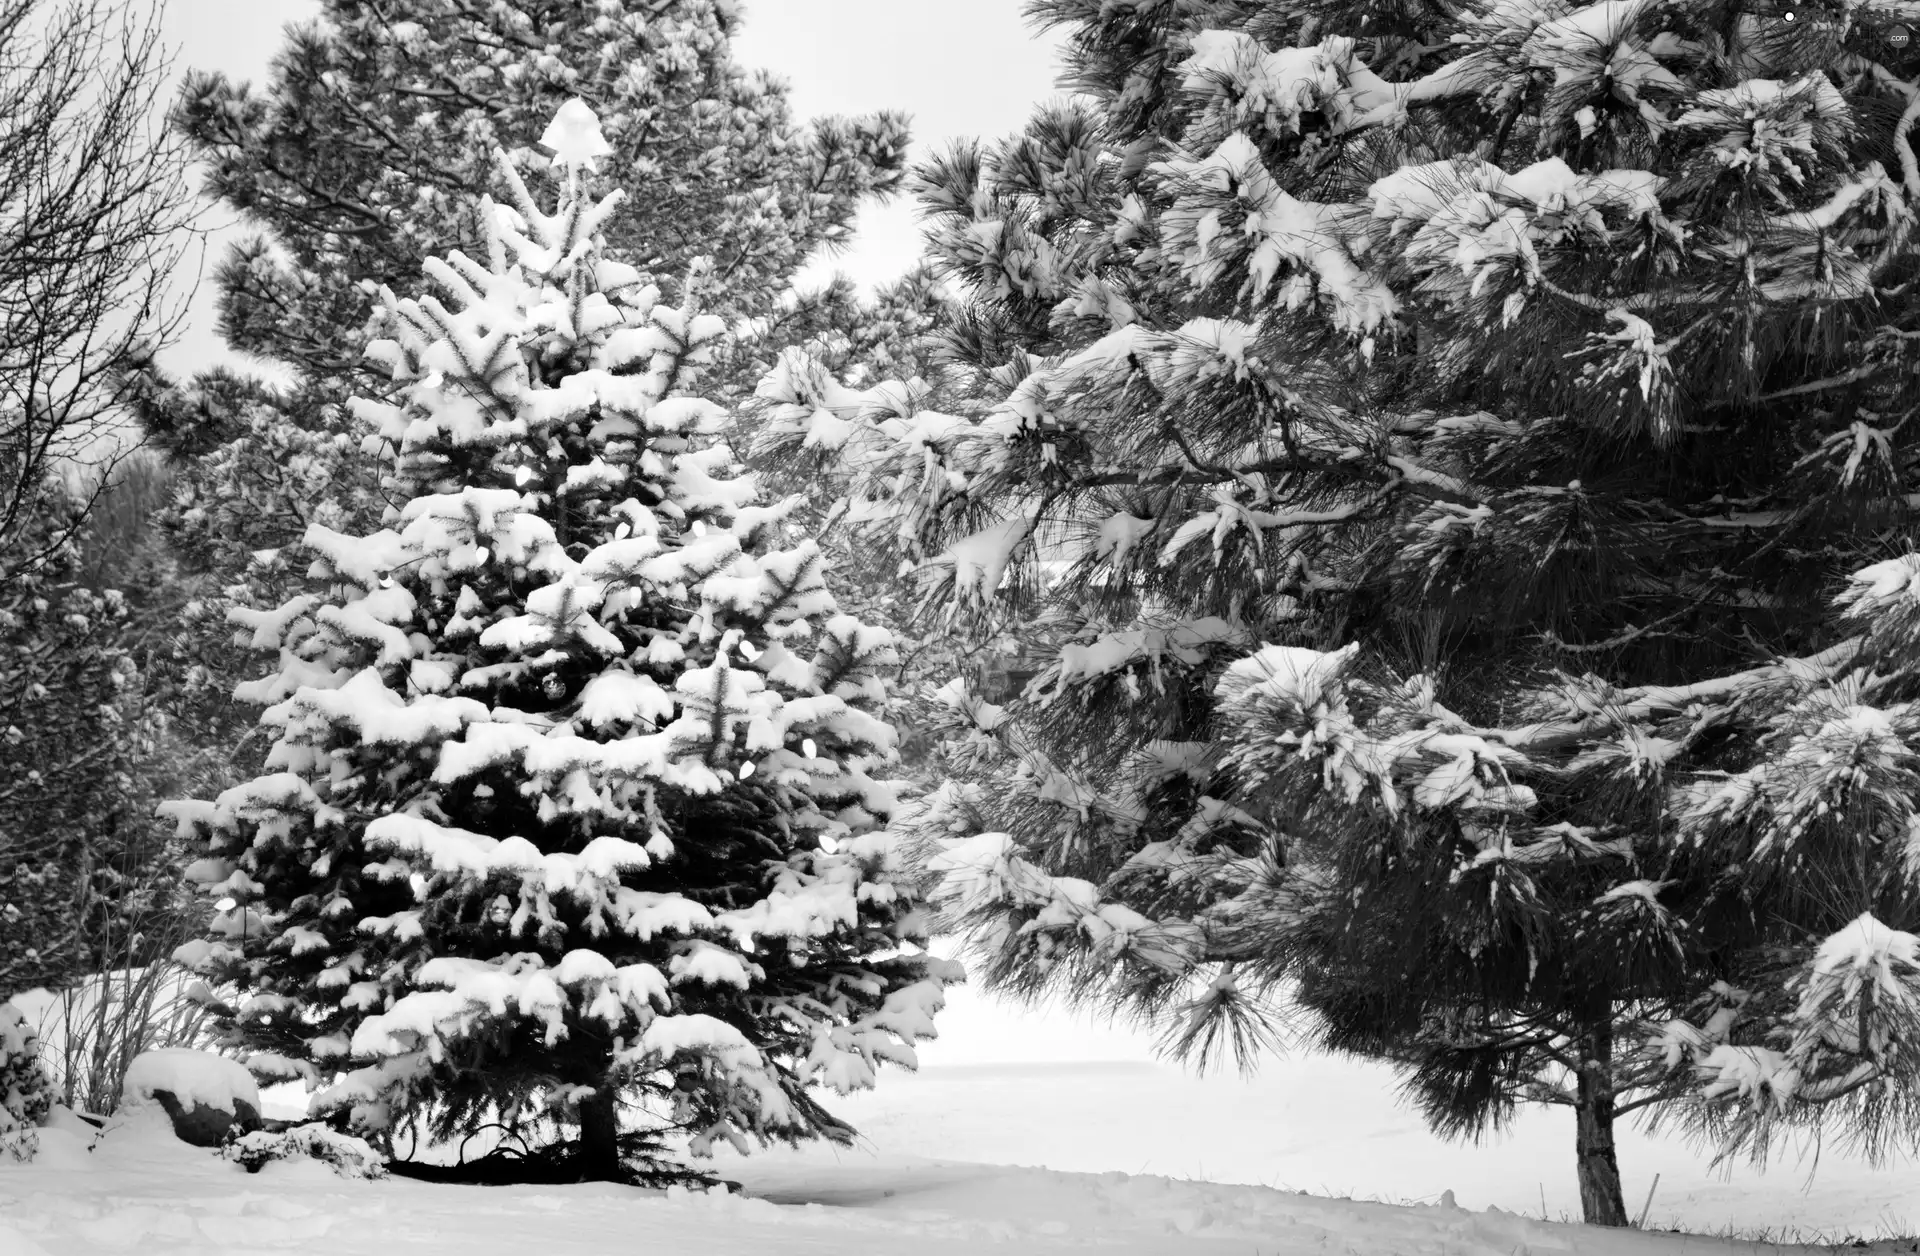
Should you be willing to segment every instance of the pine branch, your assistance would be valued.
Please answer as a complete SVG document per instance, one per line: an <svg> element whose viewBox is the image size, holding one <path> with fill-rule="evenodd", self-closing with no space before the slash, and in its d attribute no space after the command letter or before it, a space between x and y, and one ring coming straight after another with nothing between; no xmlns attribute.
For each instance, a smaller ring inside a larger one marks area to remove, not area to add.
<svg viewBox="0 0 1920 1256"><path fill-rule="evenodd" d="M1886 363L1873 362L1852 369L1840 375L1806 382L1761 395L1755 399L1756 404L1843 387L1874 377L1886 369Z"/></svg>
<svg viewBox="0 0 1920 1256"><path fill-rule="evenodd" d="M41 771L41 779L37 781L22 779L0 788L0 804L16 796L30 789L46 788L56 780L67 776L78 769L106 758L115 749L109 744L100 744L84 750L63 762Z"/></svg>

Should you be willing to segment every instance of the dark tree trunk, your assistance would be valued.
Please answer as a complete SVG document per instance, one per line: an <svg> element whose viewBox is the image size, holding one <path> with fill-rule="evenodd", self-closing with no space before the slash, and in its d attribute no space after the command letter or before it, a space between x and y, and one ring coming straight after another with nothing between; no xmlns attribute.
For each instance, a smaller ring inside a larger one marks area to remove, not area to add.
<svg viewBox="0 0 1920 1256"><path fill-rule="evenodd" d="M603 1085L589 1098L579 1102L580 1124L579 1166L581 1181L618 1181L624 1179L618 1145L618 1113L614 1088Z"/></svg>
<svg viewBox="0 0 1920 1256"><path fill-rule="evenodd" d="M1596 1225L1626 1226L1628 1222L1614 1139L1615 1099L1611 1072L1612 1028L1610 1021L1597 1021L1580 1039L1581 1067L1577 1081L1576 1114L1577 1170L1585 1223Z"/></svg>

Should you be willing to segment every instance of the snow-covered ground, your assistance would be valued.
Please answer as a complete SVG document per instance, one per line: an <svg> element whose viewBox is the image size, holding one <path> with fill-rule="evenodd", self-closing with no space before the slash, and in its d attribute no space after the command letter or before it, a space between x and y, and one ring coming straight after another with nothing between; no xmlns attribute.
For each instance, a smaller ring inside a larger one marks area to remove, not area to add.
<svg viewBox="0 0 1920 1256"><path fill-rule="evenodd" d="M877 1092L844 1099L837 1107L884 1156L919 1153L957 1160L1264 1185L1361 1200L1432 1203L1451 1190L1460 1205L1559 1218L1580 1215L1573 1165L1571 1117L1546 1112L1525 1118L1511 1136L1482 1147L1450 1145L1429 1136L1416 1116L1394 1105L1389 1074L1349 1063L1309 1057L1279 1063L1250 1083L1231 1076L1199 1079L1149 1064L1003 1065L928 1069L917 1077L888 1077ZM1874 1170L1827 1153L1809 1182L1807 1164L1788 1159L1761 1175L1743 1164L1720 1175L1684 1145L1623 1130L1621 1152L1628 1204L1637 1213L1659 1173L1648 1225L1682 1227L1698 1233L1738 1232L1831 1237L1895 1235L1920 1231L1920 1172L1910 1163Z"/></svg>
<svg viewBox="0 0 1920 1256"><path fill-rule="evenodd" d="M1612 1256L1782 1252L1779 1246L1682 1235L1604 1231L1440 1204L1406 1207L1127 1173L1077 1174L895 1156L790 1153L725 1163L748 1188L744 1195L641 1191L605 1186L498 1188L430 1186L404 1180L344 1181L313 1163L274 1163L256 1175L175 1141L157 1113L112 1134L90 1155L72 1135L54 1131L35 1166L0 1168L0 1254L7 1256L323 1253L327 1256L506 1255L593 1256L629 1251L707 1256L900 1256L944 1256L990 1250L1016 1256L1090 1250L1120 1256L1288 1256L1327 1253L1390 1253L1394 1256L1510 1256L1514 1252ZM1882 1254L1912 1248L1882 1243Z"/></svg>
<svg viewBox="0 0 1920 1256"><path fill-rule="evenodd" d="M991 1000L966 987L951 990L938 1041L922 1046L920 1075L885 1075L878 1090L841 1099L836 1106L882 1152L1095 1173L1113 1171L1270 1186L1354 1199L1422 1204L1451 1190L1461 1205L1557 1218L1579 1215L1571 1112L1532 1110L1509 1133L1480 1146L1449 1143L1430 1135L1417 1114L1397 1102L1392 1071L1382 1066L1300 1052L1268 1062L1252 1080L1230 1073L1202 1078L1156 1061L1151 1036L1054 1010L1027 1010ZM1647 1224L1710 1233L1877 1237L1920 1233L1920 1166L1908 1160L1873 1169L1829 1146L1819 1156L1784 1153L1762 1173L1744 1162L1714 1170L1709 1156L1671 1137L1652 1138L1625 1122L1618 1134L1626 1197L1636 1214L1654 1188Z"/></svg>
<svg viewBox="0 0 1920 1256"><path fill-rule="evenodd" d="M1874 1172L1827 1153L1813 1178L1790 1161L1762 1177L1743 1167L1721 1179L1685 1147L1628 1134L1621 1149L1631 1204L1637 1211L1655 1172L1662 1174L1648 1224L1685 1227L1692 1235L1618 1234L1538 1221L1577 1212L1567 1124L1550 1113L1526 1120L1510 1138L1484 1148L1443 1145L1394 1103L1385 1071L1307 1055L1276 1061L1251 1083L1232 1076L1200 1079L1152 1062L1148 1040L1054 1012L1028 1015L958 991L918 1076L886 1073L878 1091L836 1105L866 1136L860 1149L724 1155L716 1167L748 1188L746 1197L654 1193L599 1186L489 1189L339 1180L317 1164L270 1164L256 1177L140 1123L109 1137L91 1156L56 1131L35 1166L0 1166L0 1256L92 1256L96 1253L324 1253L328 1256L642 1251L707 1256L1090 1251L1158 1256L1335 1253L1613 1256L1782 1250L1707 1237L1732 1231L1811 1239L1898 1234L1920 1228L1920 1172L1909 1164ZM1913 1243L1884 1242L1871 1251L1915 1251Z"/></svg>

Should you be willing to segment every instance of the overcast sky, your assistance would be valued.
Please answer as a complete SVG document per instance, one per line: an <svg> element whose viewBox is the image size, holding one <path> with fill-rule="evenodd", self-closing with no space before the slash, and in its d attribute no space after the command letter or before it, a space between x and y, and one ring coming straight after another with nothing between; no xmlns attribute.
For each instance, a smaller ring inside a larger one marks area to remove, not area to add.
<svg viewBox="0 0 1920 1256"><path fill-rule="evenodd" d="M917 156L968 135L998 136L1023 124L1035 103L1055 94L1054 40L1036 38L1022 17L1019 0L754 0L745 5L745 28L734 49L742 64L769 68L790 82L798 116L900 109L912 114ZM232 77L262 81L287 23L311 19L320 12L317 0L169 0L167 39L177 48L176 68L220 70ZM802 282L839 268L868 286L905 271L918 252L919 231L911 205L898 201L864 211L853 250L810 267ZM168 361L178 370L190 370L225 356L213 324L211 292L204 286L193 302L189 328ZM238 231L231 228L217 235L207 255L209 263ZM231 224L233 216L216 208L208 216L209 225Z"/></svg>

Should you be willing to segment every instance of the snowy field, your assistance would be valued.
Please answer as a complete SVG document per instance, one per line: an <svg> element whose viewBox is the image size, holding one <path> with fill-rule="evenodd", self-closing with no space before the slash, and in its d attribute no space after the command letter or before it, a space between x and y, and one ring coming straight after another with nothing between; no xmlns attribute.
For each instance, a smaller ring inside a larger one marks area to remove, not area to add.
<svg viewBox="0 0 1920 1256"><path fill-rule="evenodd" d="M405 1181L343 1182L315 1165L272 1164L255 1177L201 1152L186 1152L163 1127L136 1127L112 1137L90 1157L55 1136L41 1168L0 1170L0 1252L8 1256L88 1256L92 1253L195 1253L211 1256L320 1252L330 1256L412 1256L416 1254L585 1256L619 1252L711 1256L950 1256L983 1251L1016 1254L1090 1251L1123 1256L1287 1256L1294 1253L1358 1253L1400 1256L1506 1256L1522 1252L1590 1256L1779 1252L1782 1248L1707 1238L1602 1231L1446 1206L1398 1207L1126 1174L1082 1175L903 1159L834 1162L817 1154L756 1158L745 1196L645 1192L607 1186L499 1188L427 1186Z"/></svg>
<svg viewBox="0 0 1920 1256"><path fill-rule="evenodd" d="M178 1143L160 1124L130 1123L88 1155L71 1136L52 1132L38 1165L0 1168L0 1253L4 1256L91 1256L95 1253L194 1253L211 1256L322 1252L329 1256L409 1256L415 1254L589 1256L620 1252L722 1256L880 1256L1091 1251L1127 1256L1281 1256L1329 1253L1405 1256L1511 1256L1516 1252L1576 1256L1782 1252L1782 1245L1686 1235L1608 1231L1539 1221L1496 1209L1470 1210L1447 1203L1399 1206L1122 1172L1079 1174L878 1154L789 1153L722 1162L748 1188L745 1195L639 1191L607 1186L496 1188L431 1186L405 1181L346 1182L315 1164L269 1164L258 1176ZM1884 1253L1913 1250L1912 1244L1887 1242L1856 1250Z"/></svg>
<svg viewBox="0 0 1920 1256"><path fill-rule="evenodd" d="M1686 1228L1692 1235L1620 1234L1540 1222L1577 1213L1567 1121L1545 1113L1494 1146L1467 1149L1439 1143L1393 1101L1386 1072L1308 1055L1279 1060L1251 1083L1232 1076L1198 1079L1153 1062L1146 1039L1060 1014L1024 1014L958 990L920 1075L886 1074L879 1091L837 1105L865 1134L862 1148L722 1157L719 1170L747 1187L746 1197L662 1194L601 1186L490 1189L339 1180L317 1165L269 1165L258 1177L173 1141L166 1130L129 1126L89 1155L56 1131L38 1165L0 1168L0 1256L91 1256L95 1253L323 1253L327 1255L696 1252L701 1256L1095 1251L1122 1254L1285 1256L1302 1253L1624 1256L1629 1253L1774 1252L1779 1245L1726 1242L1728 1232L1812 1241L1896 1235L1920 1228L1920 1175L1910 1163L1875 1172L1827 1155L1814 1176L1789 1160L1763 1177L1745 1168L1718 1177L1684 1147L1625 1134L1621 1149L1631 1207L1639 1209L1654 1173L1662 1174L1648 1225ZM1866 1251L1913 1251L1914 1244L1885 1241Z"/></svg>
<svg viewBox="0 0 1920 1256"><path fill-rule="evenodd" d="M1512 1133L1481 1147L1448 1143L1429 1135L1417 1114L1397 1104L1392 1073L1383 1067L1301 1052L1271 1062L1250 1081L1231 1073L1200 1078L1154 1060L1150 1038L1059 1013L1026 1013L961 989L950 992L940 1041L923 1046L921 1074L884 1076L878 1091L849 1097L836 1105L882 1157L907 1155L1088 1173L1120 1172L1272 1187L1327 1196L1396 1203L1433 1203L1450 1190L1461 1206L1556 1218L1579 1216L1571 1112L1531 1110ZM1874 1170L1829 1150L1818 1159L1787 1154L1762 1173L1743 1162L1716 1172L1707 1157L1675 1139L1651 1139L1624 1121L1618 1134L1626 1197L1637 1214L1658 1174L1648 1227L1829 1239L1920 1234L1920 1167L1907 1160Z"/></svg>

